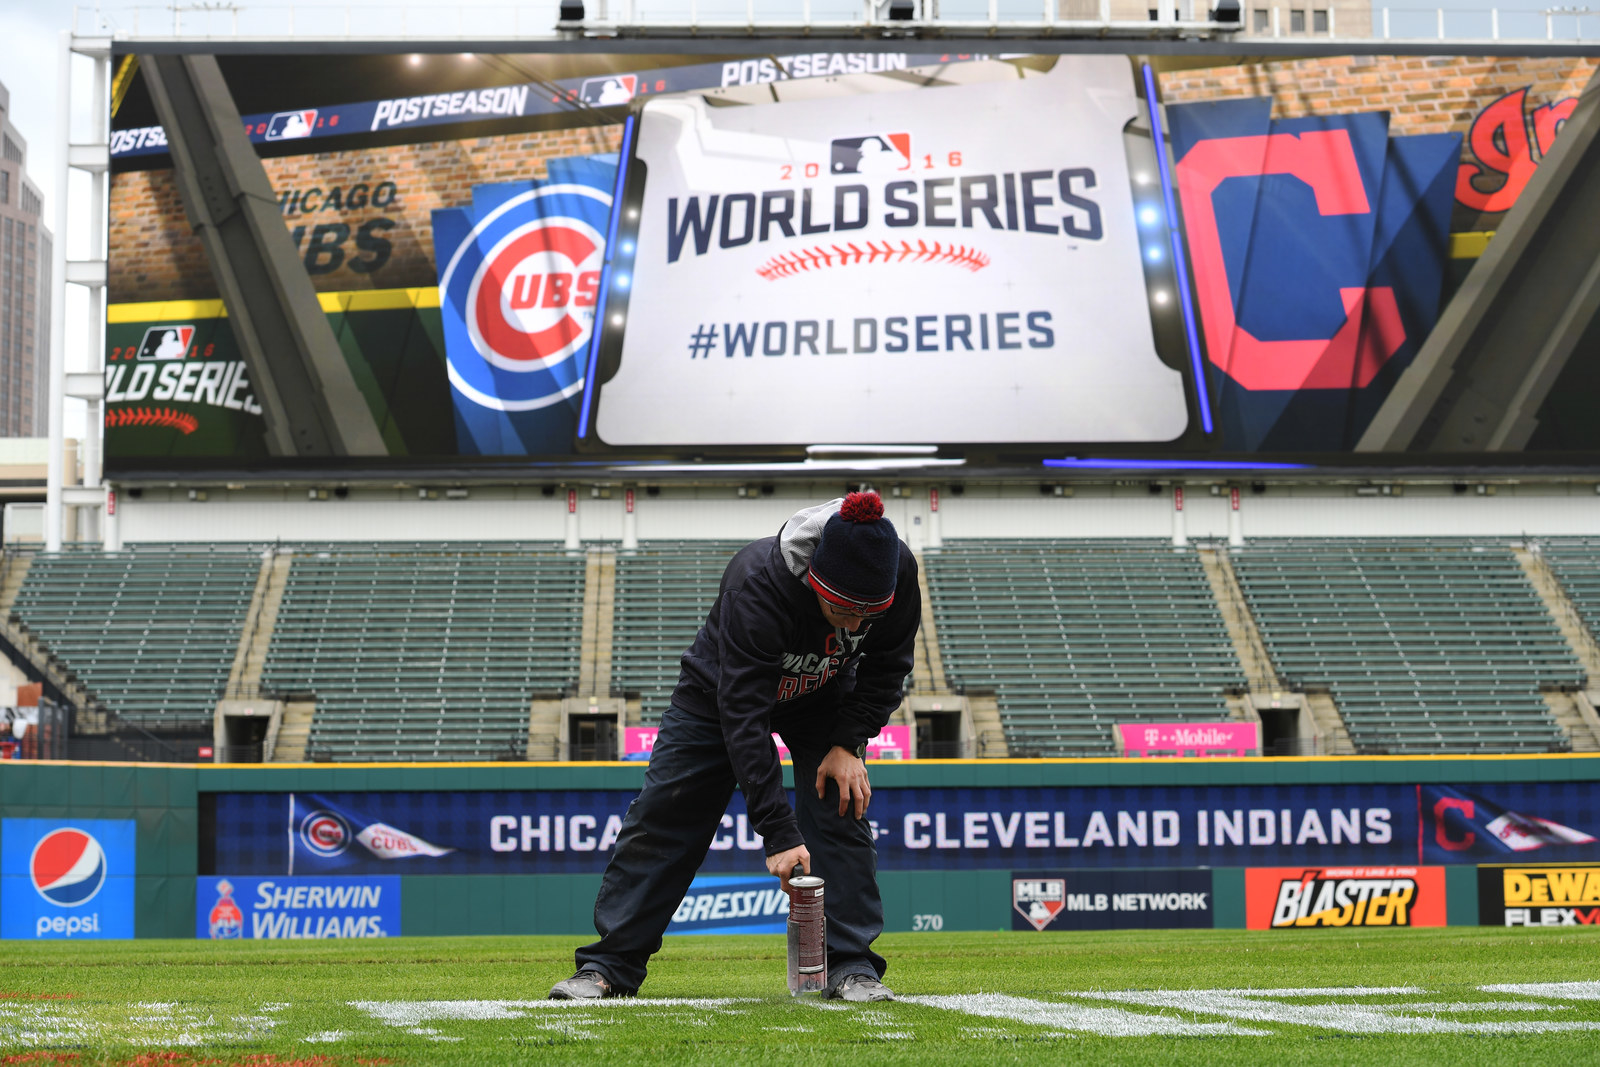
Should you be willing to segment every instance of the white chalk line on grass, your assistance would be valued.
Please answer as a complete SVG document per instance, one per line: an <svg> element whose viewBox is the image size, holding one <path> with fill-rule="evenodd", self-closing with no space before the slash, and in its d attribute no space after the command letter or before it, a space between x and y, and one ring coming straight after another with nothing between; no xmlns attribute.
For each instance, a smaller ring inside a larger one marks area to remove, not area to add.
<svg viewBox="0 0 1600 1067"><path fill-rule="evenodd" d="M1575 981L1567 982L1486 985L1478 987L1484 992L1503 993L1571 1000L1600 1000L1600 981Z"/></svg>
<svg viewBox="0 0 1600 1067"><path fill-rule="evenodd" d="M1413 986L1383 990L1348 987L1337 990L1295 989L1254 990L1172 990L1071 993L1073 997L1220 1016L1244 1022L1288 1024L1366 1035L1391 1034L1502 1034L1600 1030L1600 1022L1548 1020L1457 1020L1441 1018L1439 1014L1405 1014L1418 1009L1438 1013L1442 1006L1427 1002L1400 1002L1364 1004L1323 1000L1319 1003L1294 1003L1295 1000L1320 999L1329 995L1368 996L1379 993L1416 994L1424 991ZM1506 1010L1489 1003L1446 1005L1452 1014Z"/></svg>
<svg viewBox="0 0 1600 1067"><path fill-rule="evenodd" d="M1239 1027L1232 1023L1193 1022L1173 1017L1067 1002L1047 1002L1009 995L980 993L939 996L901 996L900 1001L984 1017L1058 1029L1085 1031L1113 1037L1152 1036L1208 1036L1246 1034L1263 1034L1268 1032Z"/></svg>
<svg viewBox="0 0 1600 1067"><path fill-rule="evenodd" d="M1600 1031L1600 1021L1528 1017L1542 1013L1570 1013L1578 1002L1600 1001L1600 981L1482 985L1481 993L1545 999L1445 1000L1418 986L1112 991L1071 991L1049 1000L995 993L901 996L901 1003L1028 1027L1020 1033L1032 1041L1092 1034L1107 1037L1267 1035L1287 1025L1361 1035L1536 1034ZM0 1049L112 1044L179 1047L250 1043L281 1033L288 1005L270 1002L251 1011L223 1014L201 1005L173 1002L134 1002L119 1008L66 1002L0 1002ZM464 1036L440 1030L442 1024L525 1021L536 1030L576 1040L597 1040L627 1021L649 1017L687 1028L711 1026L714 1018L749 1015L757 1005L775 1006L773 999L747 998L617 998L598 1001L500 1000L350 1001L348 1006L380 1025L435 1042L460 1042ZM912 1020L894 1003L866 1007L808 999L800 1003L852 1017L870 1036L886 1040L915 1040ZM301 1039L315 1044L360 1039L358 1029L323 1029ZM990 1025L967 1028L970 1036L1007 1033ZM806 1027L766 1027L775 1032Z"/></svg>

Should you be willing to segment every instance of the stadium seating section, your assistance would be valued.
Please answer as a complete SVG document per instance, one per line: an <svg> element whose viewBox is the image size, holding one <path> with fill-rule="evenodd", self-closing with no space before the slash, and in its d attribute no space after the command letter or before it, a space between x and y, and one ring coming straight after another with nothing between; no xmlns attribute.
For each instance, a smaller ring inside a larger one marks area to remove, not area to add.
<svg viewBox="0 0 1600 1067"><path fill-rule="evenodd" d="M278 545L293 559L260 682L265 691L316 701L309 754L343 760L520 758L532 700L573 693L579 680L586 555L554 544L485 543ZM1539 691L1589 682L1506 542L1439 539L1260 540L1226 551L1278 674L1292 687L1330 691L1360 752L1544 751L1568 746ZM994 692L1012 755L1110 755L1117 722L1215 720L1230 717L1226 696L1247 685L1196 550L1156 540L957 539L923 553L947 684L961 692ZM204 729L227 682L266 545L144 545L111 554L85 548L34 556L11 611L88 690L121 718L154 729ZM658 722L677 679L680 654L695 637L736 541L659 541L616 552L610 693L639 698L645 723ZM1600 631L1600 538L1551 538L1541 550L1591 633Z"/></svg>
<svg viewBox="0 0 1600 1067"><path fill-rule="evenodd" d="M1311 539L1255 542L1233 556L1235 570L1274 662L1291 684L1327 687L1333 694L1359 752L1441 752L1543 751L1565 747L1564 738L1539 694L1540 686L1579 686L1584 673L1506 544L1435 539Z"/></svg>
<svg viewBox="0 0 1600 1067"><path fill-rule="evenodd" d="M261 564L262 547L243 545L198 546L148 544L114 554L88 549L36 555L11 610L14 616L60 660L96 698L126 720L156 730L208 727L231 666Z"/></svg>
<svg viewBox="0 0 1600 1067"><path fill-rule="evenodd" d="M728 560L745 543L724 541L660 541L642 542L637 550L619 551L616 564L615 602L611 684L613 693L638 693L642 703L642 720L650 725L658 722L678 679L680 657L692 642L715 597Z"/></svg>
<svg viewBox="0 0 1600 1067"><path fill-rule="evenodd" d="M1244 685L1243 675L1195 551L1154 540L948 540L942 549L924 554L941 652L949 684L957 688L993 688L1011 754L1041 756L1108 755L1114 753L1114 723L1142 721L1219 721L1229 717L1223 690Z"/></svg>
<svg viewBox="0 0 1600 1067"><path fill-rule="evenodd" d="M1600 634L1600 538L1541 538L1540 548L1547 563L1561 584L1567 596L1590 634Z"/></svg>
<svg viewBox="0 0 1600 1067"><path fill-rule="evenodd" d="M520 758L525 746L531 699L572 690L578 678L585 556L545 544L389 544L300 546L295 551L262 680L264 688L288 694L315 693L317 708L308 748L313 755L343 760Z"/></svg>

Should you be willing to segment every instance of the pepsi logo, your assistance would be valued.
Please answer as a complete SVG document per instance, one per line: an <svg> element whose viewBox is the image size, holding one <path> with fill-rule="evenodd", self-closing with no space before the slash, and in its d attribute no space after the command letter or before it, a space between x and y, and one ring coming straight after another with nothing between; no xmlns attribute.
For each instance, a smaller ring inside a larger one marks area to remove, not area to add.
<svg viewBox="0 0 1600 1067"><path fill-rule="evenodd" d="M598 303L611 198L607 191L574 182L539 185L513 195L473 222L441 270L440 291L447 332L459 328L467 343L447 345L447 368L451 384L462 397L485 408L505 412L533 411L568 401L582 391L589 342Z"/></svg>
<svg viewBox="0 0 1600 1067"><path fill-rule="evenodd" d="M99 841L85 831L68 827L52 831L38 841L30 859L29 870L35 890L50 903L64 907L77 907L93 899L103 886L107 875L107 863L105 853Z"/></svg>
<svg viewBox="0 0 1600 1067"><path fill-rule="evenodd" d="M342 854L348 848L352 835L348 824L339 814L325 810L309 812L302 820L299 829L300 839L305 848L315 855L326 858Z"/></svg>

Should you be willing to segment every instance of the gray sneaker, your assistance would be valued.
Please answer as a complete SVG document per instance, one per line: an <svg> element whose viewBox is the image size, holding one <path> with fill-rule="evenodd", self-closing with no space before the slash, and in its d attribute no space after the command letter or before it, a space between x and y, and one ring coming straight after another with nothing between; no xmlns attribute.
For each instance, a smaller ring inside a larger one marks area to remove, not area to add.
<svg viewBox="0 0 1600 1067"><path fill-rule="evenodd" d="M549 1000L576 1000L599 999L622 995L613 989L609 981L596 970L582 970L572 977L557 983L549 992Z"/></svg>
<svg viewBox="0 0 1600 1067"><path fill-rule="evenodd" d="M852 973L845 976L828 988L826 995L827 999L838 999L850 1002L877 1002L894 1000L893 992L874 976L869 974Z"/></svg>

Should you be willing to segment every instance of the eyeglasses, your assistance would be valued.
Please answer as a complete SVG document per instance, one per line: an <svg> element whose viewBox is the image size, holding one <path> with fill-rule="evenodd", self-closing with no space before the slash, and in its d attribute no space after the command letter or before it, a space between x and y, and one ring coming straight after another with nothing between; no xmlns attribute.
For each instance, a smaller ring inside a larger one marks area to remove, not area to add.
<svg viewBox="0 0 1600 1067"><path fill-rule="evenodd" d="M828 608L835 615L846 618L852 618L870 621L881 617L887 614L887 609L876 611L864 611L846 608L829 603Z"/></svg>

